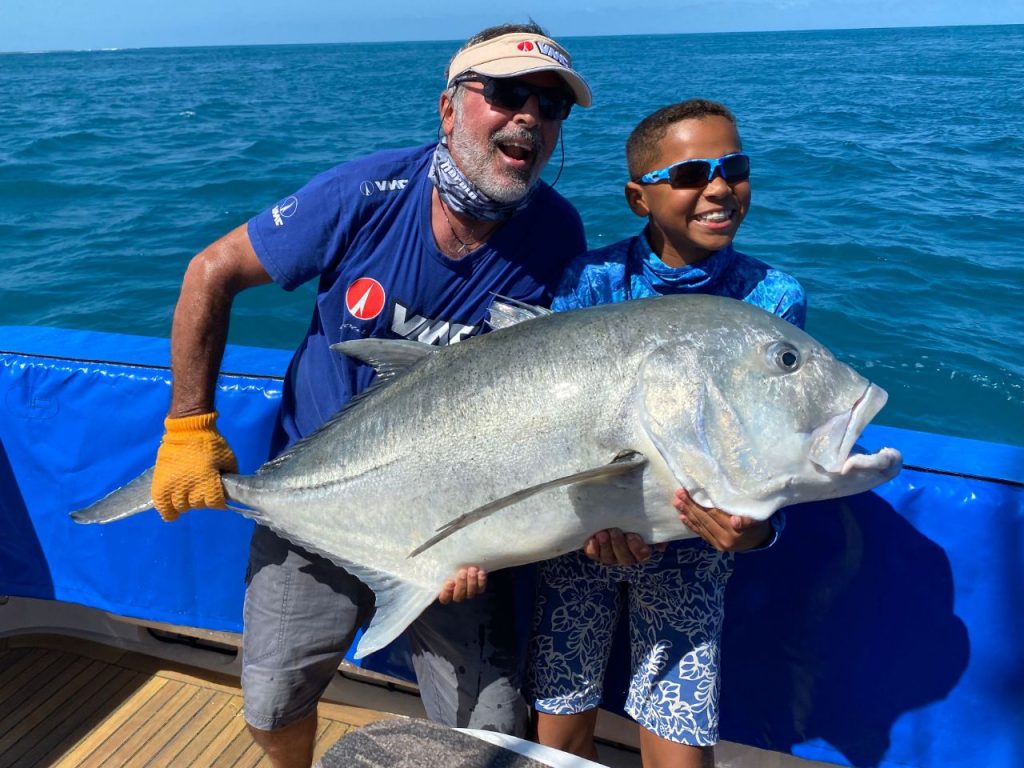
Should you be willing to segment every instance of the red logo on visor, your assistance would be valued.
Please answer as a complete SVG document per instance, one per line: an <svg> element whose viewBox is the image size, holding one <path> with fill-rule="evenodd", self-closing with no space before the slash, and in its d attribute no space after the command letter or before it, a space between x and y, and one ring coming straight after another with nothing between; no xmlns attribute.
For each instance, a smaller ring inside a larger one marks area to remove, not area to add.
<svg viewBox="0 0 1024 768"><path fill-rule="evenodd" d="M349 287L346 293L346 306L350 314L361 320L370 320L376 318L383 310L386 298L384 289L377 280L367 277L363 277L353 282Z"/></svg>
<svg viewBox="0 0 1024 768"><path fill-rule="evenodd" d="M525 52L529 52L533 50L534 46L532 42L528 41L521 41L517 46L518 50Z"/></svg>

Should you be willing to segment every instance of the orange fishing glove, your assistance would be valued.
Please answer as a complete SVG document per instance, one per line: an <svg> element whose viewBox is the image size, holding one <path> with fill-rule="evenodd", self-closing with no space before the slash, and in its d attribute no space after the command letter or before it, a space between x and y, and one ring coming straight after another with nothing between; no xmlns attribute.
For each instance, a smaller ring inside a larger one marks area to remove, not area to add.
<svg viewBox="0 0 1024 768"><path fill-rule="evenodd" d="M165 434L157 454L151 491L154 505L164 521L174 521L183 512L196 508L227 508L220 476L221 471L237 472L237 462L232 450L216 428L217 412L212 412L195 416L165 419Z"/></svg>

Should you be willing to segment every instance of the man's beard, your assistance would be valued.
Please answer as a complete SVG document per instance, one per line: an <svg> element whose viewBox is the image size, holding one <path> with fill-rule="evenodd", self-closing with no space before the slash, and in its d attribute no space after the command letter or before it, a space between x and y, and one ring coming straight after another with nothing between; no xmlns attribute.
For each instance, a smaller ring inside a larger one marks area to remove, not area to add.
<svg viewBox="0 0 1024 768"><path fill-rule="evenodd" d="M491 135L487 147L482 147L470 141L464 141L463 119L461 110L456 108L455 123L449 139L449 146L466 178L495 201L507 203L521 200L537 182L544 165L539 159L546 156L546 148L539 128L529 129L521 126L504 128ZM502 153L497 145L514 141L526 141L532 144L532 164L520 169L505 166L501 171L500 159L497 164L494 158Z"/></svg>

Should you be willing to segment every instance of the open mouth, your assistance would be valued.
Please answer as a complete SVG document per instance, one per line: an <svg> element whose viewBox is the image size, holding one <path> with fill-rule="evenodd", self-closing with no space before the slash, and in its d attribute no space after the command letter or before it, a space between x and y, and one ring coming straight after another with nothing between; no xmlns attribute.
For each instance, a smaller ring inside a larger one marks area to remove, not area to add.
<svg viewBox="0 0 1024 768"><path fill-rule="evenodd" d="M531 167L542 148L543 141L538 133L522 126L503 128L492 135L491 142L493 147L499 152L507 165L516 169L523 170Z"/></svg>
<svg viewBox="0 0 1024 768"><path fill-rule="evenodd" d="M534 145L530 142L520 141L500 141L496 143L498 149L512 165L519 167L531 164L535 153Z"/></svg>
<svg viewBox="0 0 1024 768"><path fill-rule="evenodd" d="M867 388L857 400L849 411L839 414L814 431L811 436L809 457L812 462L826 472L843 474L860 469L880 469L882 464L889 466L894 458L899 458L899 453L886 448L875 454L858 453L851 456L856 442L867 425L886 403L888 395L885 391L873 384L869 384Z"/></svg>

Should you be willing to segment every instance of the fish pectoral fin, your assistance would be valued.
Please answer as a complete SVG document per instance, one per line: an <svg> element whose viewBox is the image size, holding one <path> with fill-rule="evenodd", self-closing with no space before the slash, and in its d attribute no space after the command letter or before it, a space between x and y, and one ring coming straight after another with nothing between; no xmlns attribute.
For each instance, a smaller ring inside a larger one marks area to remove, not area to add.
<svg viewBox="0 0 1024 768"><path fill-rule="evenodd" d="M464 527L483 519L499 510L519 502L536 494L559 487L600 480L605 480L641 469L648 463L647 457L636 451L626 450L621 452L607 464L562 477L520 490L479 507L445 524L438 529L438 533L412 551L407 557L411 558L415 557Z"/></svg>

